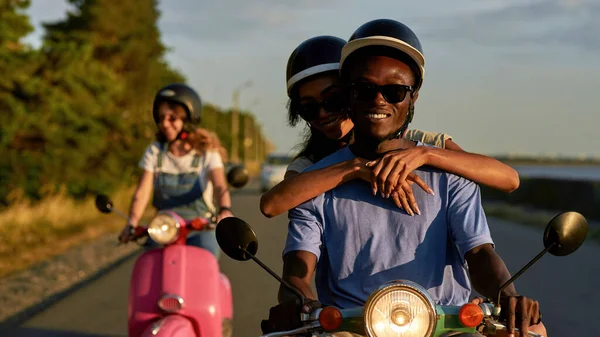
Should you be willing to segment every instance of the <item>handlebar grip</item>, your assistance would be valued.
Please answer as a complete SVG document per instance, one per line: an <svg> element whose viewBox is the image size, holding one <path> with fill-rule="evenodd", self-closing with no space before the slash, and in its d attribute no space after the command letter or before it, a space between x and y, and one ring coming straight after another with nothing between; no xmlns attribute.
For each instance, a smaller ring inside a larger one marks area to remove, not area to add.
<svg viewBox="0 0 600 337"><path fill-rule="evenodd" d="M274 332L270 333L260 336L261 337L279 337L292 336L300 334L304 334L310 331L310 328L314 327L312 326L305 326L296 329L285 331Z"/></svg>
<svg viewBox="0 0 600 337"><path fill-rule="evenodd" d="M131 234L135 239L140 238L146 235L147 233L147 228L141 227L136 227L131 229Z"/></svg>
<svg viewBox="0 0 600 337"><path fill-rule="evenodd" d="M147 228L143 227L134 227L130 225L129 226L129 236L132 238L128 241L135 241L147 235Z"/></svg>
<svg viewBox="0 0 600 337"><path fill-rule="evenodd" d="M503 324L498 322L493 321L495 322L491 322L496 329L499 330L507 330L507 326ZM528 332L528 336L535 337L544 337L546 336L529 331ZM515 328L515 332L519 332L520 330L521 329Z"/></svg>

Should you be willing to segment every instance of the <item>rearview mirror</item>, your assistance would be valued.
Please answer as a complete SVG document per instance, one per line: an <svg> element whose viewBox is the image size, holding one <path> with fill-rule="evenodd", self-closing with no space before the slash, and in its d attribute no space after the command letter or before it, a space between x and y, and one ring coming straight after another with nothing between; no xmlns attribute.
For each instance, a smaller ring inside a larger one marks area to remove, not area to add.
<svg viewBox="0 0 600 337"><path fill-rule="evenodd" d="M586 220L580 213L574 212L564 212L554 217L548 224L545 230L543 240L545 248L527 264L522 268L500 287L498 291L498 295L494 315L499 315L500 311L500 297L503 290L512 283L529 268L548 252L556 256L563 256L571 254L579 248L585 240L588 230L588 225Z"/></svg>
<svg viewBox="0 0 600 337"><path fill-rule="evenodd" d="M230 168L227 173L226 177L228 182L231 186L235 188L239 188L243 187L248 183L249 179L249 174L247 169L242 165L237 165Z"/></svg>
<svg viewBox="0 0 600 337"><path fill-rule="evenodd" d="M105 195L97 195L95 202L97 208L100 212L105 213L111 213L113 208L113 204L109 197Z"/></svg>
<svg viewBox="0 0 600 337"><path fill-rule="evenodd" d="M216 238L219 245L223 252L231 258L240 261L245 261L250 259L257 254L258 246L258 240L254 231L246 222L241 219L234 217L228 217L219 222L216 228Z"/></svg>
<svg viewBox="0 0 600 337"><path fill-rule="evenodd" d="M258 249L258 241L255 233L248 223L241 219L234 217L229 217L220 221L216 228L216 238L220 247L226 255L235 260L242 261L246 261L250 259L254 260L257 264L297 296L302 304L304 297L298 290L283 279L255 256Z"/></svg>
<svg viewBox="0 0 600 337"><path fill-rule="evenodd" d="M543 240L545 248L551 247L548 252L556 256L563 256L568 255L576 251L583 244L588 232L588 224L585 218L580 213L574 212L566 212L558 215L549 222L545 230Z"/></svg>

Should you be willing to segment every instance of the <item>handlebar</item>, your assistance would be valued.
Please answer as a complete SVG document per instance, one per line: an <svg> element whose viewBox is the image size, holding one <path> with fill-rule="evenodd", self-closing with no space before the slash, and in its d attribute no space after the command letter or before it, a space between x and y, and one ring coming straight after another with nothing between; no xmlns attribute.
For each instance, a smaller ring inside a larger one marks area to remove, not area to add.
<svg viewBox="0 0 600 337"><path fill-rule="evenodd" d="M310 324L293 330L274 332L267 334L259 336L261 337L277 337L294 336L294 335L307 333L321 326L318 321ZM502 324L497 322L493 322L493 327L497 330L507 330L506 326ZM545 336L529 331L527 336L534 337L545 337ZM517 328L514 329L517 332L521 331Z"/></svg>
<svg viewBox="0 0 600 337"><path fill-rule="evenodd" d="M187 221L185 225L187 229L194 230L201 230L209 228L211 228L211 224L213 224L213 222L216 222L216 218L213 220L212 216L210 219L198 217L190 221Z"/></svg>
<svg viewBox="0 0 600 337"><path fill-rule="evenodd" d="M491 328L492 331L507 330L509 329L503 324L496 321L490 320L489 320L487 324L486 328ZM528 332L528 336L535 337L545 337L545 336L529 331ZM521 329L515 328L515 332L519 332L520 330Z"/></svg>
<svg viewBox="0 0 600 337"><path fill-rule="evenodd" d="M282 331L274 332L267 334L259 336L261 337L277 337L292 336L309 332L315 329L320 327L320 323L317 321L296 329L286 331Z"/></svg>
<svg viewBox="0 0 600 337"><path fill-rule="evenodd" d="M130 227L130 236L134 237L133 238L133 240L136 240L148 235L148 232L146 227Z"/></svg>
<svg viewBox="0 0 600 337"><path fill-rule="evenodd" d="M318 309L309 314L303 314L303 318L308 324L292 330L272 332L259 337L279 337L292 336L312 332L321 327L318 319L322 309ZM491 319L485 320L484 335L495 335L497 331L508 330L506 325ZM529 331L527 335L531 337L545 337L545 336ZM492 308L491 304L481 306L486 309ZM520 332L521 329L515 328L515 332Z"/></svg>
<svg viewBox="0 0 600 337"><path fill-rule="evenodd" d="M211 214L210 218L198 217L191 220L187 220L182 224L185 229L192 231L200 231L206 229L214 229L216 226L216 217ZM148 228L144 226L138 226L136 227L130 226L129 230L130 240L136 242L140 239L148 235Z"/></svg>
<svg viewBox="0 0 600 337"><path fill-rule="evenodd" d="M498 330L506 330L508 329L506 325L494 320L489 319L486 323L486 330L490 330L490 332L494 333ZM479 304L480 308L482 309L485 316L492 316L495 306L491 303L484 302L484 303ZM529 331L527 336L536 337L543 337L545 336ZM515 330L517 332L520 330L516 327Z"/></svg>

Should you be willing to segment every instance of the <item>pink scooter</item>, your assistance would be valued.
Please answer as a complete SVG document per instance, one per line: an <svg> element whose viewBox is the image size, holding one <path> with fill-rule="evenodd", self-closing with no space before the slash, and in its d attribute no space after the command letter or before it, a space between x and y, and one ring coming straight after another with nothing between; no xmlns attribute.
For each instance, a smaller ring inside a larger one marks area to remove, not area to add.
<svg viewBox="0 0 600 337"><path fill-rule="evenodd" d="M199 218L187 222L174 212L161 210L150 222L147 228L137 227L131 234L137 239L148 236L163 247L146 250L136 261L130 283L128 313L128 333L129 337L148 336L181 336L214 337L231 336L232 330L233 307L231 287L228 278L220 272L218 261L210 251L201 248L185 245L188 232L201 230L207 226L214 225L210 220ZM99 195L95 201L100 212L109 213L113 212L126 218L122 213L115 209L107 196Z"/></svg>

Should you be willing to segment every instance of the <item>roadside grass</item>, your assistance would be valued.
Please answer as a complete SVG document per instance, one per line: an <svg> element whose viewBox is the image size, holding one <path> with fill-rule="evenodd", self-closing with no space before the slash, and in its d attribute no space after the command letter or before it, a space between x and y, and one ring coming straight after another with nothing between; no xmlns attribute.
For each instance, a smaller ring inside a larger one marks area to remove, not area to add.
<svg viewBox="0 0 600 337"><path fill-rule="evenodd" d="M61 254L70 248L87 242L91 242L100 237L111 233L115 233L115 245L117 234L126 223L116 215L100 213L95 206L95 196L82 200L75 200L63 190L57 193L47 196L39 202L33 203L26 199L18 197L21 193L15 193L17 197L13 197L10 206L0 210L0 278L28 268L35 264ZM136 186L125 186L109 196L114 202L115 207L123 212L127 212ZM146 222L155 213L148 207L141 221ZM233 190L231 194L235 194L237 190Z"/></svg>
<svg viewBox="0 0 600 337"><path fill-rule="evenodd" d="M27 200L17 200L8 207L0 211L0 277L22 270L36 263L62 253L70 247L90 241L102 235L113 232L117 233L125 222L113 215L108 216L99 212L95 206L95 198L91 197L79 201L75 200L62 191L34 204ZM124 211L128 209L135 187L126 187L119 190L111 196L116 207Z"/></svg>

